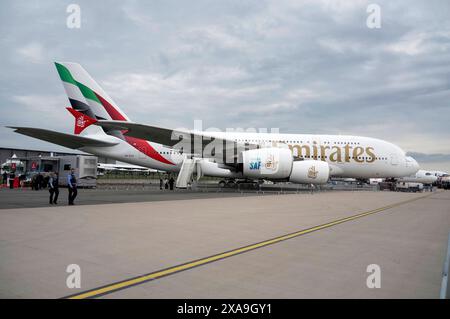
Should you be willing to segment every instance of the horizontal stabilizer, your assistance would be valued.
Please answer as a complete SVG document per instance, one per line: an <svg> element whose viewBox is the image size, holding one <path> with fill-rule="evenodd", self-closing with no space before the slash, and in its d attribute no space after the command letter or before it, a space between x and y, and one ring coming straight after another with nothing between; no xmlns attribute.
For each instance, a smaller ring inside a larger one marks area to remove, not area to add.
<svg viewBox="0 0 450 319"><path fill-rule="evenodd" d="M43 129L38 128L22 127L7 127L14 129L16 133L28 136L73 149L79 149L83 147L105 147L117 145L118 143L109 142L81 136L64 133Z"/></svg>
<svg viewBox="0 0 450 319"><path fill-rule="evenodd" d="M125 121L113 121L101 120L95 123L95 124L100 126L107 130L118 130L125 131L125 135L140 139L149 140L153 142L158 143L169 146L172 146L179 142L179 135L189 135L190 133L186 131L178 131L160 127L152 126L141 124Z"/></svg>

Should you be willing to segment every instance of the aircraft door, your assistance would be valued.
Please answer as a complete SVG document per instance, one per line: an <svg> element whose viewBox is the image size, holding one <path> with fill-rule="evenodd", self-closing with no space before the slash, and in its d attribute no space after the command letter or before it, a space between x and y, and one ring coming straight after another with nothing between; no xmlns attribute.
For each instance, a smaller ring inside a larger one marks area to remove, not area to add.
<svg viewBox="0 0 450 319"><path fill-rule="evenodd" d="M391 164L394 165L398 165L399 163L397 155L393 154L390 156L391 162Z"/></svg>

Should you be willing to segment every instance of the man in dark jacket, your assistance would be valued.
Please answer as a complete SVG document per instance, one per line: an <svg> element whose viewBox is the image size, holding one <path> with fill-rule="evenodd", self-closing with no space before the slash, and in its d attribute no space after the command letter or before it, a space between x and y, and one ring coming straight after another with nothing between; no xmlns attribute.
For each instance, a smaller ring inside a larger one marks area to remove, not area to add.
<svg viewBox="0 0 450 319"><path fill-rule="evenodd" d="M75 175L75 170L76 169L72 168L70 173L67 178L68 188L69 192L68 201L69 205L74 205L74 201L77 195L77 181Z"/></svg>
<svg viewBox="0 0 450 319"><path fill-rule="evenodd" d="M50 193L49 202L51 204L57 204L57 200L59 195L59 189L58 174L59 173L55 172L51 174L48 182L49 192Z"/></svg>
<svg viewBox="0 0 450 319"><path fill-rule="evenodd" d="M14 172L11 172L9 178L9 183L10 189L13 189L14 188L14 184L15 174Z"/></svg>
<svg viewBox="0 0 450 319"><path fill-rule="evenodd" d="M40 190L42 187L44 179L41 173L39 172L36 177L36 186L35 190Z"/></svg>
<svg viewBox="0 0 450 319"><path fill-rule="evenodd" d="M7 171L5 171L2 176L2 182L5 186L7 185L7 181L8 175L6 172Z"/></svg>

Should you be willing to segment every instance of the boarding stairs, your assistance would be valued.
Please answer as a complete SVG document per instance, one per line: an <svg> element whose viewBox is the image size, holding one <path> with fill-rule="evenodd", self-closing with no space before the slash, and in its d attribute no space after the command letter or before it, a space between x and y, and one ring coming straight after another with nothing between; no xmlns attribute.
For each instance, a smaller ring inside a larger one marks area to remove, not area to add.
<svg viewBox="0 0 450 319"><path fill-rule="evenodd" d="M192 176L195 168L196 160L196 159L185 157L182 163L176 182L176 187L179 188L186 188L188 187L188 183L191 182Z"/></svg>

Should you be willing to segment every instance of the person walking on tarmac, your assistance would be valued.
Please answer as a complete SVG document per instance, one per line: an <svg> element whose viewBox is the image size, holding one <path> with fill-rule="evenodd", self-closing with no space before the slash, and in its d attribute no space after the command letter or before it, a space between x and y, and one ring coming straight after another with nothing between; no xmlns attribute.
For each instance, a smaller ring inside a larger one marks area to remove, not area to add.
<svg viewBox="0 0 450 319"><path fill-rule="evenodd" d="M70 173L67 178L68 188L69 192L68 199L68 204L70 205L74 205L74 201L77 195L77 181L75 175L75 170L76 169L72 168Z"/></svg>
<svg viewBox="0 0 450 319"><path fill-rule="evenodd" d="M44 179L41 173L39 171L36 177L36 181L35 179L36 185L35 190L39 190L41 189L44 182L43 181Z"/></svg>
<svg viewBox="0 0 450 319"><path fill-rule="evenodd" d="M49 203L52 204L57 204L57 200L59 195L59 191L58 174L59 173L55 172L51 174L49 179L48 182L49 194L50 192Z"/></svg>
<svg viewBox="0 0 450 319"><path fill-rule="evenodd" d="M10 189L14 189L14 187L15 173L13 172L11 172L9 178L9 183Z"/></svg>
<svg viewBox="0 0 450 319"><path fill-rule="evenodd" d="M2 182L5 187L7 186L7 182L8 176L7 172L5 171L2 176Z"/></svg>
<svg viewBox="0 0 450 319"><path fill-rule="evenodd" d="M174 179L175 178L171 177L170 176L169 183L170 190L173 190L174 188Z"/></svg>

